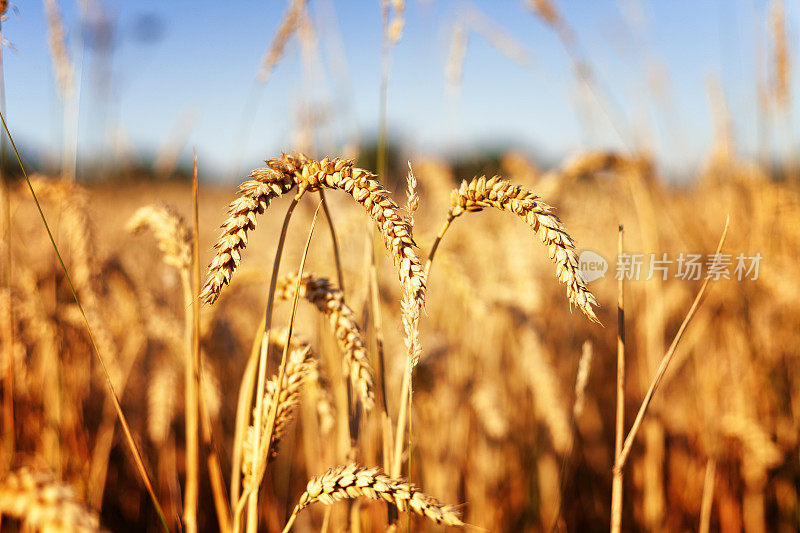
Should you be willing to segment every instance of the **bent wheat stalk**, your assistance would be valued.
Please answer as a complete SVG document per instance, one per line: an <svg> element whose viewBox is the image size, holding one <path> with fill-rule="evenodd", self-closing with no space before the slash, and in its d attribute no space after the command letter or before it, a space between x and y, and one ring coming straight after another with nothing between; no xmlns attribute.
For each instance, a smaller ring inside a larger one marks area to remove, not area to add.
<svg viewBox="0 0 800 533"><path fill-rule="evenodd" d="M208 277L201 293L204 302L213 303L230 280L241 260L241 255L247 244L247 232L256 227L256 217L267 209L271 200L287 193L297 185L300 195L306 191L316 191L327 188L344 190L364 207L377 226L398 270L401 282L412 285L418 304L422 306L425 290L425 280L423 270L416 252L411 229L400 213L400 208L391 198L388 191L368 171L353 166L353 161L341 159L311 160L300 154L292 155L283 154L280 158L267 159L265 168L254 169L251 173L251 179L240 186L240 195L229 205L228 218L222 227L223 231L216 245L217 252L209 267Z"/></svg>
<svg viewBox="0 0 800 533"><path fill-rule="evenodd" d="M451 192L451 207L446 221L436 238L429 255L426 267L426 276L442 238L454 219L466 212L477 212L489 207L495 208L515 214L524 220L537 233L548 250L549 256L556 266L556 278L566 286L568 299L582 311L592 322L599 322L592 306L598 306L597 301L585 284L580 273L573 240L556 215L551 212L553 208L533 193L498 176L487 179L483 176L468 181L462 181L460 188Z"/></svg>
<svg viewBox="0 0 800 533"><path fill-rule="evenodd" d="M297 274L291 274L279 282L276 291L276 298L291 300L294 296L295 285L299 286L301 296L317 307L328 319L340 349L345 356L346 372L350 377L352 385L358 392L365 410L370 411L374 405L374 382L365 344L353 311L344 301L343 293L326 278L318 278L314 274L304 273L298 284Z"/></svg>
<svg viewBox="0 0 800 533"><path fill-rule="evenodd" d="M678 345L686 329L702 303L711 278L707 277L704 281L665 355L663 356L658 368L643 399L636 417L625 439L621 452L617 457L614 467L615 472L622 471L628 458L640 426L657 389L665 375L670 363L673 358ZM730 215L728 215L722 234L713 257L718 257L726 239L730 221Z"/></svg>
<svg viewBox="0 0 800 533"><path fill-rule="evenodd" d="M282 533L288 533L300 511L312 504L319 502L329 505L341 500L363 497L375 500L382 500L397 507L401 511L410 510L439 524L451 526L462 526L466 525L460 518L460 514L454 506L446 505L420 491L412 484L404 480L390 477L377 468L365 468L353 463L330 469L322 475L311 478L284 528Z"/></svg>

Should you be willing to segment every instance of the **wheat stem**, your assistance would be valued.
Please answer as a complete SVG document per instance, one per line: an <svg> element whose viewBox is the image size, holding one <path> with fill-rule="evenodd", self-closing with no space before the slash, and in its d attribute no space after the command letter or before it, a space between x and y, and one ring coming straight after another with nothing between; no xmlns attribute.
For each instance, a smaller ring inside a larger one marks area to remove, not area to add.
<svg viewBox="0 0 800 533"><path fill-rule="evenodd" d="M263 368L259 368L259 378L257 382L259 401L256 406L254 421L254 439L253 466L254 478L251 485L248 489L250 493L248 497L248 533L255 533L257 529L257 507L258 491L266 469L266 457L261 461L260 450L261 452L260 427L264 405L264 381L261 374L266 364L266 355L268 338L268 334L263 338L259 365ZM278 373L276 390L269 406L268 416L263 441L268 447L272 439L280 395L280 390L285 376L291 337L294 323L299 295L299 285L318 214L321 206L321 201L315 211L299 267L297 285L287 331L287 340L285 344ZM276 264L271 283L267 314L267 321L265 328L269 327L271 320L271 309L274 302L275 283L278 264ZM295 204L305 190L301 190L295 198Z"/></svg>
<svg viewBox="0 0 800 533"><path fill-rule="evenodd" d="M265 334L264 330L267 316L263 315L260 323L256 330L251 350L240 385L237 404L231 463L231 504L238 501L240 496L243 446L255 383L255 374L260 352L261 340ZM234 523L233 530L239 531Z"/></svg>
<svg viewBox="0 0 800 533"><path fill-rule="evenodd" d="M326 197L323 190L318 190L324 214L328 225L331 237L332 245L337 276L338 289L344 294L345 290L341 261L340 252L337 235Z"/></svg>
<svg viewBox="0 0 800 533"><path fill-rule="evenodd" d="M618 299L617 303L618 311L617 358L616 405L615 448L615 462L619 460L624 436L625 374L625 334L624 311L624 291L623 276L619 276L618 283ZM619 533L621 528L623 476L622 469L613 471L612 492L611 521L610 529L612 533ZM618 257L623 254L623 228L621 224L618 229Z"/></svg>
<svg viewBox="0 0 800 533"><path fill-rule="evenodd" d="M701 504L701 512L698 533L708 533L710 528L710 524L714 493L716 470L716 459L712 457L708 459L706 467Z"/></svg>
<svg viewBox="0 0 800 533"><path fill-rule="evenodd" d="M197 511L199 487L199 450L198 427L198 384L196 380L199 356L199 337L196 333L196 327L200 326L195 317L195 310L196 304L194 300L192 285L188 268L181 268L180 273L185 302L185 333L187 348L184 368L185 386L185 414L186 478L184 490L184 500L183 513L184 523L187 533L197 533ZM193 194L196 187L197 169L197 155L195 150L193 162Z"/></svg>
<svg viewBox="0 0 800 533"><path fill-rule="evenodd" d="M264 333L262 337L257 369L257 386L254 415L254 427L258 428L263 415L264 401L264 385L266 378L267 355L269 344L269 334L274 303L274 295L278 273L289 222L292 214L303 192L302 190L292 201L286 212L273 264L273 268L268 291L265 318ZM248 519L248 533L255 533L257 526L257 505L258 491L247 488L247 492L242 495L242 499L247 499ZM255 472L259 463L258 455L260 447L260 431L255 431L252 455L252 464ZM246 493L249 498L244 498Z"/></svg>
<svg viewBox="0 0 800 533"><path fill-rule="evenodd" d="M214 440L211 420L203 392L203 371L200 356L201 325L200 320L200 300L199 295L201 279L200 274L199 251L199 183L196 164L197 154L195 149L194 154L192 185L193 217L193 227L191 247L192 251L192 288L193 354L196 383L195 388L198 392L198 404L203 442L207 449L207 464L219 526L222 533L229 533L231 526L229 508L219 457Z"/></svg>
<svg viewBox="0 0 800 533"><path fill-rule="evenodd" d="M710 281L708 276L704 281L671 344L661 361L658 369L641 404L633 424L626 437L622 451L616 461L614 469L619 470L623 469L631 450L633 443L656 390L664 376L675 353L677 346L690 322L700 307ZM731 217L728 215L715 255L719 253L725 241Z"/></svg>

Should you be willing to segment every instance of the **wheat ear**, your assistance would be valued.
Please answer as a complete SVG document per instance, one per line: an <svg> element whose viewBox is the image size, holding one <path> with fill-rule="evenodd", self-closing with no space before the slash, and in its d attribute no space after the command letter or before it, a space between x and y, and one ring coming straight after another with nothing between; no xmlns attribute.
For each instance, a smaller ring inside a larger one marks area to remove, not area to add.
<svg viewBox="0 0 800 533"><path fill-rule="evenodd" d="M138 209L129 220L126 227L130 231L136 233L148 228L152 231L159 249L163 254L164 262L179 269L188 269L191 264L191 232L188 228L183 218L173 207L166 205L148 205Z"/></svg>
<svg viewBox="0 0 800 533"><path fill-rule="evenodd" d="M328 319L340 348L346 359L346 371L349 375L353 386L357 390L365 410L371 410L374 405L374 381L363 337L359 329L354 311L344 302L343 294L327 278L319 278L312 274L305 273L300 282L300 295L316 306ZM276 288L276 297L290 301L294 296L294 288L297 283L297 274L291 274L279 282Z"/></svg>
<svg viewBox="0 0 800 533"><path fill-rule="evenodd" d="M482 175L469 181L463 181L459 189L453 190L451 194L451 207L446 225L440 233L431 253L431 260L441 237L452 220L466 212L476 212L488 207L492 207L515 214L524 220L537 233L548 250L550 258L556 265L556 278L566 286L568 299L575 305L592 321L599 322L592 307L598 305L594 296L585 285L579 270L574 242L556 215L551 212L553 208L544 202L535 194L498 176L487 179Z"/></svg>
<svg viewBox="0 0 800 533"><path fill-rule="evenodd" d="M212 304L217 298L224 285L228 284L241 259L241 254L247 243L247 232L256 227L256 215L262 214L267 208L271 200L288 192L296 185L301 192L320 190L326 188L343 190L364 207L377 226L398 269L401 282L410 285L420 306L424 303L425 277L415 247L410 227L400 213L400 209L387 190L368 171L353 166L353 161L338 159L311 160L300 154L292 155L283 154L280 158L267 159L265 167L251 171L252 179L240 185L240 195L229 205L228 218L224 224L222 233L216 245L217 253L209 267L208 277L201 293L202 300Z"/></svg>
<svg viewBox="0 0 800 533"><path fill-rule="evenodd" d="M24 468L20 470L9 472L0 483L0 514L15 518L21 521L26 529L57 532L100 532L98 516L77 498L73 489L58 482L51 474Z"/></svg>
<svg viewBox="0 0 800 533"><path fill-rule="evenodd" d="M262 456L268 454L270 460L276 458L278 451L277 447L293 418L293 411L299 400L299 394L302 386L308 375L317 364L308 344L298 345L293 343L290 347L290 351L282 386L277 386L278 376L274 376L265 383L264 401L269 405L277 389L279 393L277 410L272 438L267 451L266 444L261 438ZM244 450L243 455L242 473L245 479L245 486L252 482L253 478L252 458L253 444L255 438L254 427L250 425L242 445ZM268 412L262 413L261 430L263 436L267 424ZM278 343L281 347L286 341L282 339Z"/></svg>
<svg viewBox="0 0 800 533"><path fill-rule="evenodd" d="M298 513L310 505L317 502L329 505L341 500L363 497L375 500L383 500L395 506L401 511L410 510L439 524L454 526L464 526L458 511L454 506L446 505L420 491L412 484L403 479L391 478L378 468L365 468L353 463L330 469L322 475L311 478L283 531L285 533L289 531Z"/></svg>

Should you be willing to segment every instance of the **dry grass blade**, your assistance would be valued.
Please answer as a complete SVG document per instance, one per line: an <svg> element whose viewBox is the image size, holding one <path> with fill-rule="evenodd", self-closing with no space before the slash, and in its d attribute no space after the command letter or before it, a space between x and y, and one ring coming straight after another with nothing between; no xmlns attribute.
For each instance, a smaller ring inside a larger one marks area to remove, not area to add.
<svg viewBox="0 0 800 533"><path fill-rule="evenodd" d="M622 451L618 457L614 468L616 472L622 470L630 453L633 443L655 392L666 372L678 345L689 323L700 306L711 278L707 277L704 281L671 344L661 361L658 369L643 400L634 422L626 438ZM726 238L731 216L727 216L724 228L714 256L720 253Z"/></svg>
<svg viewBox="0 0 800 533"><path fill-rule="evenodd" d="M240 196L229 206L229 216L223 227L223 232L216 246L218 252L209 267L209 274L201 295L202 299L208 303L214 303L224 285L228 284L241 259L241 254L247 243L247 231L255 228L257 215L263 213L272 199L288 192L296 185L300 193L328 188L344 190L364 207L377 226L398 269L401 282L412 285L416 299L421 305L424 300L425 280L420 261L414 249L415 245L410 228L402 216L398 205L392 200L388 191L367 171L353 166L352 161L340 159L311 160L300 154L292 156L285 154L281 157L267 160L265 168L256 169L251 172L251 179L240 186Z"/></svg>
<svg viewBox="0 0 800 533"><path fill-rule="evenodd" d="M598 322L593 307L599 304L584 282L580 273L574 242L556 215L552 214L552 208L533 193L498 176L488 179L482 176L468 181L463 181L459 189L452 190L451 205L447 222L437 238L429 258L430 263L443 235L452 220L466 212L477 212L489 207L495 208L515 214L524 220L537 233L548 250L550 258L556 265L556 278L567 287L567 296L571 303L577 306L591 321Z"/></svg>
<svg viewBox="0 0 800 533"><path fill-rule="evenodd" d="M64 274L82 318L91 342L93 350L102 369L108 390L109 395L112 400L114 409L123 429L126 439L126 443L133 456L138 472L156 510L162 526L165 531L169 531L162 509L153 489L152 484L146 470L142 457L131 432L130 427L124 414L113 386L107 366L97 346L87 317L57 246L54 238L37 198L14 141L7 126L4 116L0 114L4 129L10 141L20 168L27 183L37 209L59 263L60 268Z"/></svg>
<svg viewBox="0 0 800 533"><path fill-rule="evenodd" d="M71 487L61 484L50 473L38 472L25 468L20 470L9 472L0 483L0 514L20 520L26 531L73 532L87 533L101 531L97 514L80 501Z"/></svg>
<svg viewBox="0 0 800 533"><path fill-rule="evenodd" d="M395 479L385 474L378 468L367 468L352 464L332 468L322 475L311 478L282 533L290 531L298 513L311 504L319 502L330 506L337 501L362 497L385 501L395 506L401 511L409 510L436 523L451 526L462 526L466 525L460 518L460 514L454 506L446 505L420 491L413 485L402 479Z"/></svg>
<svg viewBox="0 0 800 533"><path fill-rule="evenodd" d="M371 410L374 405L374 382L365 344L354 313L344 301L343 294L325 278L320 278L306 272L299 281L294 273L279 282L276 288L276 298L288 300L293 299L295 286L300 286L300 296L306 299L327 317L346 362L346 372L350 377L353 387L357 390L363 406L367 410Z"/></svg>
<svg viewBox="0 0 800 533"><path fill-rule="evenodd" d="M708 533L710 528L710 524L713 501L716 472L716 459L710 458L707 462L705 473L702 496L700 520L698 530L699 533Z"/></svg>

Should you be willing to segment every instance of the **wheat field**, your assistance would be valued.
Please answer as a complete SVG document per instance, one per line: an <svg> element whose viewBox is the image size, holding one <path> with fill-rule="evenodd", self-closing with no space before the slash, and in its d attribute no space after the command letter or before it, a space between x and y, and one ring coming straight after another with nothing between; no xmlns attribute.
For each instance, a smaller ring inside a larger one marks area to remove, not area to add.
<svg viewBox="0 0 800 533"><path fill-rule="evenodd" d="M444 157L419 156L387 163L386 141L379 142L377 160L348 151L323 153L300 141L292 153L264 154L237 188L218 181L190 179L86 180L64 168L56 174L32 167L9 151L3 199L3 270L0 302L3 408L0 525L2 531L456 531L796 531L800 530L800 182L791 164L771 166L735 151L722 133L700 169L679 185L666 177L651 152L589 149L566 154L546 171L528 154L509 149L477 176ZM310 3L291 1L257 76L266 84L292 36L307 39ZM491 34L498 49L519 59L515 43L483 23L475 11L454 34L447 74L458 85L468 31ZM404 1L382 2L384 57L403 40ZM568 51L574 38L554 3L532 0L527 9L563 39ZM774 105L785 108L791 97L786 48L775 50ZM66 62L55 0L48 1L54 63ZM774 2L773 35L786 46L780 2Z"/></svg>

